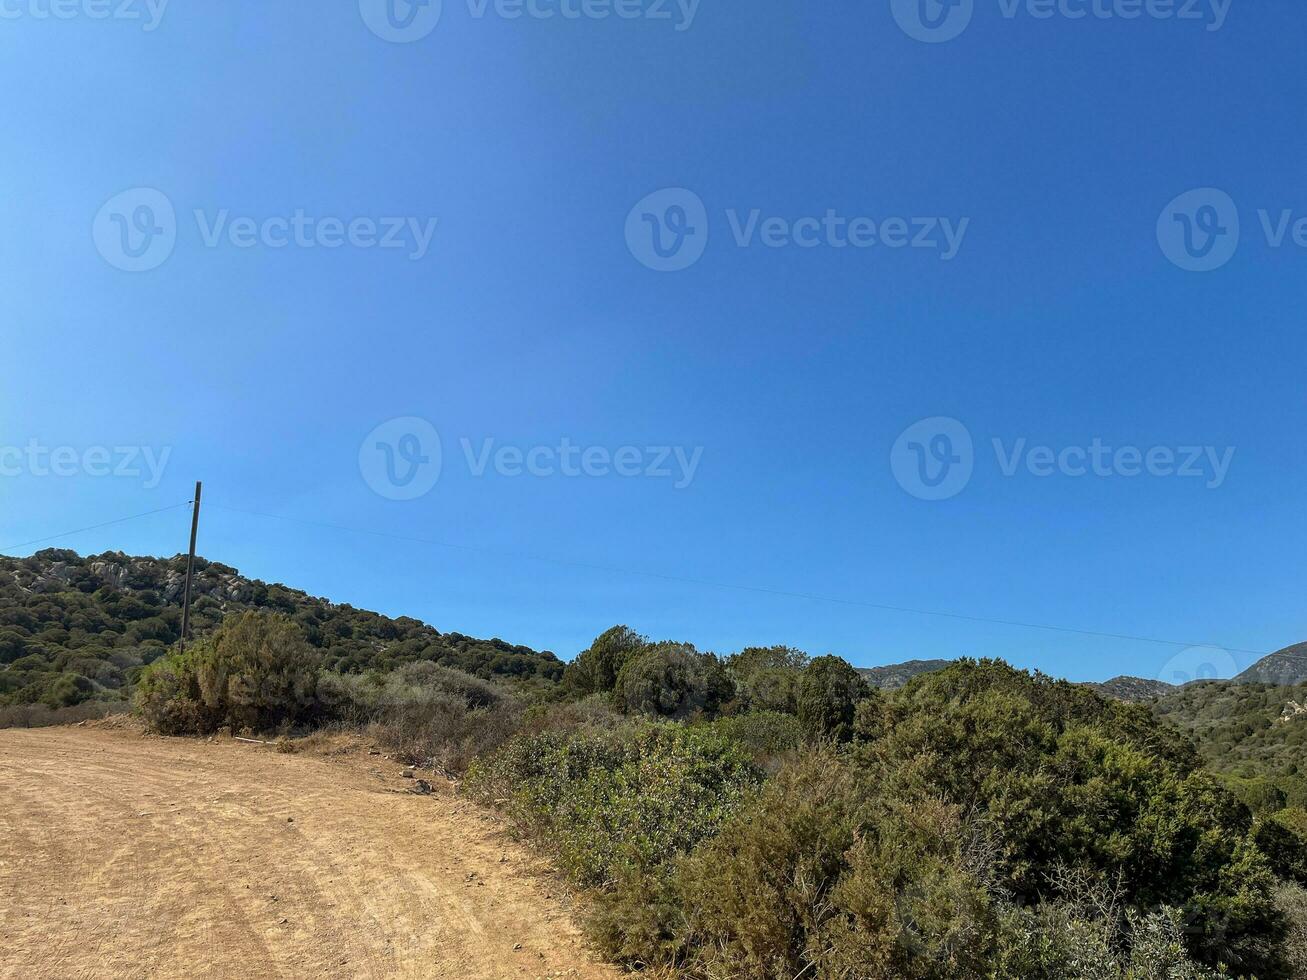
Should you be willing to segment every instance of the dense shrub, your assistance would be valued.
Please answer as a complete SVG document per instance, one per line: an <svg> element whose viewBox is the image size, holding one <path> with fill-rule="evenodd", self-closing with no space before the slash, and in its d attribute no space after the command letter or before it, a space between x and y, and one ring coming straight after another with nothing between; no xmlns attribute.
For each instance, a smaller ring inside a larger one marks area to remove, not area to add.
<svg viewBox="0 0 1307 980"><path fill-rule="evenodd" d="M726 666L734 682L740 710L796 714L799 678L809 659L803 652L784 646L747 648L727 659Z"/></svg>
<svg viewBox="0 0 1307 980"><path fill-rule="evenodd" d="M881 735L856 749L859 767L883 794L895 799L939 797L999 829L1003 841L993 871L998 887L1029 905L1058 897L1048 884L1060 868L1072 867L1121 889L1123 905L1143 915L1169 905L1182 911L1187 945L1198 960L1212 967L1222 963L1265 980L1284 975L1276 951L1283 925L1272 896L1273 875L1254 841L1251 813L1198 765L1192 745L1155 723L1145 708L1108 701L1082 687L1020 672L998 663L963 661L946 670L918 678L888 701L888 718Z"/></svg>
<svg viewBox="0 0 1307 980"><path fill-rule="evenodd" d="M839 706L805 713L821 740L784 763L758 793L749 792L757 769L729 806L714 808L703 771L686 780L687 757L667 751L681 739L711 737L755 758L799 740L783 715L734 717L703 725L642 726L584 737L550 736L514 741L472 781L480 798L498 802L556 852L563 868L593 891L592 933L606 953L630 965L675 964L694 977L784 980L1198 980L1219 974L1274 980L1290 976L1282 945L1285 923L1250 811L1199 766L1192 745L1154 722L1147 710L1106 701L1091 691L990 663L963 662L892 693L865 698L838 663L814 661L813 703Z"/></svg>
<svg viewBox="0 0 1307 980"><path fill-rule="evenodd" d="M805 732L810 738L828 738L838 742L847 742L853 735L855 713L858 702L870 695L872 691L860 674L844 660L834 656L824 656L812 660L805 668L799 678L796 696L798 717Z"/></svg>
<svg viewBox="0 0 1307 980"><path fill-rule="evenodd" d="M324 714L350 726L366 728L374 739L406 763L439 770L450 776L461 774L473 760L496 750L520 730L524 708L518 699L499 687L475 677L429 663L417 663L383 676L324 675L319 685Z"/></svg>
<svg viewBox="0 0 1307 980"><path fill-rule="evenodd" d="M699 652L687 644L660 643L644 647L624 663L616 679L613 695L615 705L625 713L682 719L702 714L714 715L733 697L734 687L722 663L716 656Z"/></svg>
<svg viewBox="0 0 1307 980"><path fill-rule="evenodd" d="M474 798L499 805L525 830L551 846L563 868L585 885L604 885L627 873L645 873L715 834L723 821L762 780L739 745L710 730L673 725L640 724L607 732L549 733L516 739L493 758L472 765L465 787Z"/></svg>
<svg viewBox="0 0 1307 980"><path fill-rule="evenodd" d="M1290 969L1290 975L1296 980L1307 976L1307 888L1297 884L1283 883L1277 886L1276 896L1277 903L1288 924L1288 930L1284 945L1286 959Z"/></svg>
<svg viewBox="0 0 1307 980"><path fill-rule="evenodd" d="M48 549L22 559L0 557L0 705L43 703L53 707L91 700L129 700L141 668L164 654L179 639L181 615L180 578L185 569L185 555L169 559L133 557L113 551L84 558L67 549ZM196 557L190 627L197 638L208 636L229 616L256 609L290 616L330 670L346 673L389 670L416 661L431 661L485 678L512 679L525 684L551 685L562 677L564 664L556 657L497 639L479 640L456 633L442 633L410 617L391 618L344 604L335 604L280 585L245 579L234 568Z"/></svg>
<svg viewBox="0 0 1307 980"><path fill-rule="evenodd" d="M612 691L622 668L629 659L647 644L647 640L625 626L614 626L596 638L588 649L580 653L566 668L563 678L564 685L573 695L582 697L593 694Z"/></svg>
<svg viewBox="0 0 1307 980"><path fill-rule="evenodd" d="M1259 849L1266 857L1276 876L1283 880L1307 885L1307 838L1296 815L1302 811L1284 810L1258 821L1254 839Z"/></svg>
<svg viewBox="0 0 1307 980"><path fill-rule="evenodd" d="M207 733L226 725L236 730L270 731L280 726L309 723L321 717L318 693L319 655L307 643L300 628L280 614L248 612L227 620L211 638L200 641L181 654L172 654L152 664L143 674L137 692L137 707L149 726L164 734Z"/></svg>
<svg viewBox="0 0 1307 980"><path fill-rule="evenodd" d="M787 756L799 748L803 741L803 732L795 716L773 712L757 712L718 719L709 724L713 730L738 743L748 752L759 767L774 773Z"/></svg>

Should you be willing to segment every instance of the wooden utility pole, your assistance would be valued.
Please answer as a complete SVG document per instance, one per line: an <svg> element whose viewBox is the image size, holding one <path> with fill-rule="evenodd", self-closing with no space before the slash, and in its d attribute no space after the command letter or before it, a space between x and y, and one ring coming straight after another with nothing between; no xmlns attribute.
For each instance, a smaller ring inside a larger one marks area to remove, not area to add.
<svg viewBox="0 0 1307 980"><path fill-rule="evenodd" d="M191 591L196 548L196 544L202 491L202 483L197 480L193 502L193 512L190 536L189 551L185 580L182 624L179 645L179 651L184 652L189 630Z"/></svg>

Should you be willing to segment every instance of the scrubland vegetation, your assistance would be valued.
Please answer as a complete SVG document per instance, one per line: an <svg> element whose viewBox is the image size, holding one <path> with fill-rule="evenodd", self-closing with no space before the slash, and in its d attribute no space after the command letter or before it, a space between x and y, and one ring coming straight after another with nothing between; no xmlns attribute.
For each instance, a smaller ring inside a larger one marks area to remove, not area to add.
<svg viewBox="0 0 1307 980"><path fill-rule="evenodd" d="M682 642L651 641L622 626L608 630L566 667L552 654L450 634L242 578L232 569L201 561L195 608L196 640L178 654L177 562L51 551L0 566L0 725L40 725L93 718L132 705L151 728L163 734L242 732L290 735L326 728L363 730L400 760L461 779L463 793L502 812L515 830L550 855L583 894L587 929L598 949L623 966L708 980L1017 980L1162 980L1307 977L1307 774L1298 770L1307 730L1307 688L1196 683L1142 706L987 660L903 673L894 689L877 689L841 658L761 646L720 658Z"/></svg>
<svg viewBox="0 0 1307 980"><path fill-rule="evenodd" d="M57 709L89 703L126 706L142 671L176 644L180 631L185 556L166 559L132 557L112 552L85 557L65 549L47 549L25 559L0 558L0 707L34 705ZM394 670L408 663L433 662L477 675L552 684L562 677L564 665L555 655L496 640L479 640L456 633L442 633L416 619L391 617L318 598L290 588L243 577L234 568L198 558L191 621L194 635L208 635L231 614L254 610L279 613L293 620L326 669L344 674Z"/></svg>
<svg viewBox="0 0 1307 980"><path fill-rule="evenodd" d="M605 955L633 969L656 968L698 978L876 980L977 978L1120 980L1303 976L1307 938L1307 826L1260 817L1207 768L1193 742L1142 706L1111 701L1086 688L1014 670L1003 663L963 661L892 691L874 690L844 661L783 648L753 648L722 659L683 643L651 642L620 626L602 634L552 686L477 677L429 661L355 675L331 671L288 616L245 611L181 655L160 657L140 677L137 706L149 724L166 733L236 728L288 732L326 725L365 727L404 760L463 777L463 792L503 812L517 831L546 851L584 894L588 934Z"/></svg>

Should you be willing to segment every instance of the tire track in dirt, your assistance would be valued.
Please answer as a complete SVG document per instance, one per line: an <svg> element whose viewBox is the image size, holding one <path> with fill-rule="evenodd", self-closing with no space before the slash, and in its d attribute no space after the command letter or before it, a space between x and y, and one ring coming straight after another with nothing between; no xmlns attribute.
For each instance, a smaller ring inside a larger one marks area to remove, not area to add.
<svg viewBox="0 0 1307 980"><path fill-rule="evenodd" d="M607 980L619 975L590 956L545 881L530 874L532 857L505 839L480 810L447 794L424 797L398 792L407 786L395 764L357 753L332 761L236 742L143 738L134 732L94 727L0 731L0 978L57 977L332 977L565 978Z"/></svg>

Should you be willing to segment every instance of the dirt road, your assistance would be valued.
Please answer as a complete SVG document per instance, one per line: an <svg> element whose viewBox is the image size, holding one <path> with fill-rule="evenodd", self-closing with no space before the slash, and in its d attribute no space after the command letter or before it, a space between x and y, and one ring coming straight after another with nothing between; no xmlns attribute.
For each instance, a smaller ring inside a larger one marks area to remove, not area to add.
<svg viewBox="0 0 1307 980"><path fill-rule="evenodd" d="M412 795L397 763L367 753L365 745L335 757L288 754L241 742L145 738L131 731L77 727L0 731L0 978L307 977L573 978L588 980L618 976L586 953L566 911L526 852L507 841L485 814L443 790L431 796Z"/></svg>

